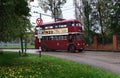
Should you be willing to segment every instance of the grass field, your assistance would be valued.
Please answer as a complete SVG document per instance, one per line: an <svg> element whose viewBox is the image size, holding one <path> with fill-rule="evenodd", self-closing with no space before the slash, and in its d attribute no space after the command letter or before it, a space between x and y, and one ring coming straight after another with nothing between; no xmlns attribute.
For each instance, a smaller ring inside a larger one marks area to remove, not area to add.
<svg viewBox="0 0 120 78"><path fill-rule="evenodd" d="M120 78L120 75L112 74L114 73L107 72L98 68L93 67L86 65L81 64L71 61L63 59L53 57L49 56L44 56L40 57L37 55L30 54L27 56L19 56L18 53L5 52L2 54L0 54L0 78Z"/></svg>

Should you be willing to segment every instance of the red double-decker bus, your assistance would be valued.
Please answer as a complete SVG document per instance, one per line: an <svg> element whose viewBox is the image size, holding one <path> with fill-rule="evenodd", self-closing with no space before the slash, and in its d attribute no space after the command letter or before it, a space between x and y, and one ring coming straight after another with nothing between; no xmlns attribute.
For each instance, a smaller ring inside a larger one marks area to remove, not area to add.
<svg viewBox="0 0 120 78"><path fill-rule="evenodd" d="M39 40L37 36L37 32L36 31L35 38L35 48L38 49L41 44L41 47L42 51L57 50L68 50L70 52L74 52L78 51L80 52L84 50L85 46L85 40L83 34L84 36L82 28L80 21L76 20L60 20L62 21L58 21L50 23L43 24L39 26L36 26L36 28L40 27L42 30L42 38L40 43L39 44Z"/></svg>

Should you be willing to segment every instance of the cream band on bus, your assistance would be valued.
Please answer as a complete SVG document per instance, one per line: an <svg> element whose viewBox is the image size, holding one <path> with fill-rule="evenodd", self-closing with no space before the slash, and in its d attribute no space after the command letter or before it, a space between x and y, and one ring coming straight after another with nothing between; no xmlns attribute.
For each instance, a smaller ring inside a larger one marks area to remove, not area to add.
<svg viewBox="0 0 120 78"><path fill-rule="evenodd" d="M45 34L59 34L68 33L68 28L60 28L58 29L54 29L42 30L42 34L44 35Z"/></svg>

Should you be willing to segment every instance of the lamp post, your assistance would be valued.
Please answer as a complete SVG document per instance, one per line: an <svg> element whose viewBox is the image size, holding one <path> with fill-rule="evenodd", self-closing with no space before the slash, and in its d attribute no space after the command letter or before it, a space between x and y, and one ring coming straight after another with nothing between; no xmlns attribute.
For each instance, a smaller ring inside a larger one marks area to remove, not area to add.
<svg viewBox="0 0 120 78"><path fill-rule="evenodd" d="M90 25L91 16L89 14L88 18L89 16L88 21L88 43L89 47L91 43L90 40L90 29L91 23Z"/></svg>
<svg viewBox="0 0 120 78"><path fill-rule="evenodd" d="M86 14L87 15L85 15L87 19L87 27L88 39L87 37L88 41L89 42L87 42L89 46L90 44L90 18L91 18L89 14L90 10L90 6L87 1L86 6L86 10L85 8Z"/></svg>
<svg viewBox="0 0 120 78"><path fill-rule="evenodd" d="M41 56L41 50L42 52L41 47L41 42L42 34L42 30L39 26L38 28L36 28L38 32L37 31L38 35L37 33L38 37L40 46L39 47L39 56Z"/></svg>

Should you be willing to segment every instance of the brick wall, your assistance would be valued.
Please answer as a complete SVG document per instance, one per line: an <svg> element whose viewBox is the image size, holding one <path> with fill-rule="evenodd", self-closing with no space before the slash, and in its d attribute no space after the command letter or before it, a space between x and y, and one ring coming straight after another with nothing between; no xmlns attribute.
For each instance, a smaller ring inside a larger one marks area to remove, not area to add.
<svg viewBox="0 0 120 78"><path fill-rule="evenodd" d="M118 39L117 41L117 36L115 35L113 35L113 43L110 45L101 45L103 44L98 45L98 43L97 36L94 36L93 40L93 44L89 46L86 46L85 50L107 50L116 51L120 51L120 45L119 47L117 43Z"/></svg>

